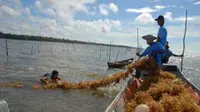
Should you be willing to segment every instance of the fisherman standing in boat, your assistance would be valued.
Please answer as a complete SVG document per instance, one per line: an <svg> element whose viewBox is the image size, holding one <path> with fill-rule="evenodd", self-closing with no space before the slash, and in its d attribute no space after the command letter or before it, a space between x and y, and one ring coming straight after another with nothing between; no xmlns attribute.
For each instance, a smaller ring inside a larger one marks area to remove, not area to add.
<svg viewBox="0 0 200 112"><path fill-rule="evenodd" d="M164 23L165 21L163 16L161 15L159 16L157 16L159 17L154 20L158 22L157 23L160 27L158 31L157 38L157 42L158 42L164 47L165 47L167 39L167 31L165 27L164 29Z"/></svg>

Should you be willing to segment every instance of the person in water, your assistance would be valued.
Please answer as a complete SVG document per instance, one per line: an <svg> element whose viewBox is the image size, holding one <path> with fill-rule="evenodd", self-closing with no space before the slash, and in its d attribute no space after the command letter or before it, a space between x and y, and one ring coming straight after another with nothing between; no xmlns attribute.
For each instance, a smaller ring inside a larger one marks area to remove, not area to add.
<svg viewBox="0 0 200 112"><path fill-rule="evenodd" d="M174 54L169 48L169 44L168 46L169 42L167 40L165 47L166 51L163 55L162 59L162 63L168 63L170 57L173 56L178 57L182 57L184 55L180 55Z"/></svg>
<svg viewBox="0 0 200 112"><path fill-rule="evenodd" d="M45 76L41 79L39 80L42 82L47 84L48 82L49 84L49 80L50 80L57 83L62 79L58 77L59 73L57 70L53 70L51 74L47 74L49 73L43 75Z"/></svg>
<svg viewBox="0 0 200 112"><path fill-rule="evenodd" d="M142 54L139 54L137 51L136 55L140 57L148 56L152 56L155 60L158 65L161 66L162 62L161 54L165 52L165 50L163 46L158 42L154 42L154 40L158 39L157 38L151 35L148 35L141 37L146 40L147 44L149 45ZM139 78L141 74L141 71L140 70L136 70L136 78Z"/></svg>
<svg viewBox="0 0 200 112"><path fill-rule="evenodd" d="M167 32L166 28L164 28L165 19L164 18L161 14L160 16L157 16L159 17L154 20L158 22L157 23L160 27L157 34L157 42L158 42L164 47L165 47L167 39Z"/></svg>

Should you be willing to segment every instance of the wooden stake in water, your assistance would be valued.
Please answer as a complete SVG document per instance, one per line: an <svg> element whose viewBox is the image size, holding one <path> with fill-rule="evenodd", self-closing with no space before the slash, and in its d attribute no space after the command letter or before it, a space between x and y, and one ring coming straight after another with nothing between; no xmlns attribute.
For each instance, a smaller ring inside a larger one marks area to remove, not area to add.
<svg viewBox="0 0 200 112"><path fill-rule="evenodd" d="M137 29L137 52L139 52L139 40L138 31L138 27Z"/></svg>
<svg viewBox="0 0 200 112"><path fill-rule="evenodd" d="M65 44L62 44L62 53L64 50L63 45Z"/></svg>
<svg viewBox="0 0 200 112"><path fill-rule="evenodd" d="M109 57L109 61L110 63L111 51L111 40L110 42L110 46Z"/></svg>
<svg viewBox="0 0 200 112"><path fill-rule="evenodd" d="M40 53L40 48L38 44L38 53Z"/></svg>
<svg viewBox="0 0 200 112"><path fill-rule="evenodd" d="M52 52L52 46L51 48L51 54Z"/></svg>
<svg viewBox="0 0 200 112"><path fill-rule="evenodd" d="M118 52L116 56L115 62L116 62L118 57L119 53L120 50L118 48Z"/></svg>
<svg viewBox="0 0 200 112"><path fill-rule="evenodd" d="M6 38L6 56L8 56L8 47L7 40L7 36Z"/></svg>
<svg viewBox="0 0 200 112"><path fill-rule="evenodd" d="M100 60L101 58L101 45L100 47Z"/></svg>
<svg viewBox="0 0 200 112"><path fill-rule="evenodd" d="M32 56L33 54L33 43L32 41L31 53Z"/></svg>
<svg viewBox="0 0 200 112"><path fill-rule="evenodd" d="M183 69L183 60L185 49L185 40L187 28L187 11L186 9L186 14L185 23L185 27L183 41L183 48L182 55L183 55L181 59L181 72Z"/></svg>
<svg viewBox="0 0 200 112"><path fill-rule="evenodd" d="M67 48L67 53L69 51L67 42L66 44Z"/></svg>

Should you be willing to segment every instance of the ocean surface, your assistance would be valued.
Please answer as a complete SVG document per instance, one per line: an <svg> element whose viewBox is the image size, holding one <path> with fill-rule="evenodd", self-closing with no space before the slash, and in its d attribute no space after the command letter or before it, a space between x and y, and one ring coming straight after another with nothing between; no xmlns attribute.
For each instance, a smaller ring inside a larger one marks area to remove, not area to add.
<svg viewBox="0 0 200 112"><path fill-rule="evenodd" d="M81 80L91 80L103 78L103 77L120 71L124 69L115 69L109 70L107 66L107 61L109 61L109 54L111 50L110 60L112 61L125 59L130 58L135 58L135 49L103 46L91 45L79 44L63 43L41 42L30 41L12 40L8 40L9 57L6 57L5 44L5 39L0 39L0 82L10 82L19 81L23 82L24 87L18 89L10 88L6 87L0 88L0 100L7 100L10 112L103 112L106 108L111 102L114 98L122 86L123 82L119 85L111 86L113 87L101 88L95 91L83 90L63 90L59 89L53 90L43 90L45 89L34 90L31 86L39 83L39 79L46 73L50 73L51 71L55 69L59 71L60 77L64 80L74 82L78 82ZM196 55L196 56L188 54L184 58L184 67L183 71L184 75L196 85L200 88L200 81L199 83L200 75L200 56ZM169 63L174 64L180 66L180 58L176 58L172 57ZM97 74L93 77L89 77L88 74Z"/></svg>

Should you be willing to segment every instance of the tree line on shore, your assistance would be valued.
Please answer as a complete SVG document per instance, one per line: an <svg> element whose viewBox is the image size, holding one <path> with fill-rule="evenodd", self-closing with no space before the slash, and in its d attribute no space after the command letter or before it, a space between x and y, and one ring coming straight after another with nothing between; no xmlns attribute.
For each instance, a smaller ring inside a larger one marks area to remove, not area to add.
<svg viewBox="0 0 200 112"><path fill-rule="evenodd" d="M62 38L45 37L41 36L25 35L23 34L16 34L6 33L0 32L0 38L5 38L10 39L21 40L36 41L40 41L53 42L68 43L73 43L82 44L86 44L97 45L110 46L110 44L99 43L93 42L89 42L77 40L73 40ZM111 44L111 46L120 47L132 48L133 47L122 45L117 45Z"/></svg>

